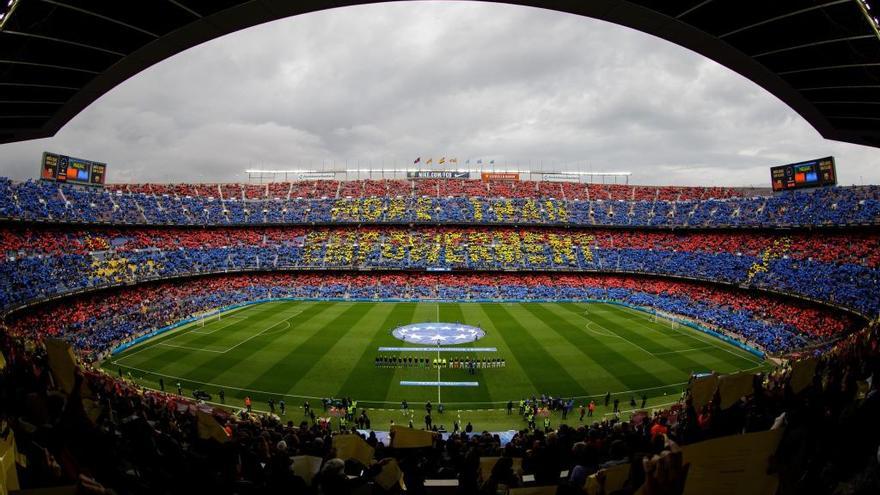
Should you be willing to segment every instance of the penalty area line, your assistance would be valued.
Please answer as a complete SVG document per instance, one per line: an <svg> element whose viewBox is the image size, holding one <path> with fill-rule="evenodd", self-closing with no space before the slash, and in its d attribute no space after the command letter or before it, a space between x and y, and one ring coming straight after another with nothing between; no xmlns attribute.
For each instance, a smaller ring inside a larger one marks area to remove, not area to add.
<svg viewBox="0 0 880 495"><path fill-rule="evenodd" d="M260 336L282 323L287 324L286 328L282 331L289 329L291 325L290 324L289 320L301 313L301 312L290 316L281 321L277 322L273 324L261 331L230 347L222 352L226 353L242 345L255 338Z"/></svg>
<svg viewBox="0 0 880 495"><path fill-rule="evenodd" d="M225 323L226 324L221 325L213 330L209 331L190 330L190 334L191 333L202 335L210 335L218 331L226 328L234 324L248 319L248 317L236 316L230 316L226 319L232 320ZM194 326L198 329L198 324ZM204 326L200 327L204 329Z"/></svg>
<svg viewBox="0 0 880 495"><path fill-rule="evenodd" d="M189 350L193 351L204 352L218 353L222 354L226 351L221 351L209 349L199 348L188 346L179 345L173 344L169 344L162 342L156 344L159 346L177 348Z"/></svg>

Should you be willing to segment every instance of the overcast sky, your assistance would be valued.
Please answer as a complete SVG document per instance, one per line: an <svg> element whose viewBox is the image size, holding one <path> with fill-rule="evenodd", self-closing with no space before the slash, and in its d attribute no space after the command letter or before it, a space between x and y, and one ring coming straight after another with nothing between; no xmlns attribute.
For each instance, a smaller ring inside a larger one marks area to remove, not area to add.
<svg viewBox="0 0 880 495"><path fill-rule="evenodd" d="M38 159L43 149L109 163L109 182L212 182L245 181L245 168L323 168L411 166L416 157L495 160L498 168L632 171L634 184L769 185L769 166L829 155L836 156L841 184L880 183L880 150L825 140L794 111L746 79L693 52L641 32L600 21L538 9L497 4L402 2L331 10L282 20L235 33L183 52L126 81L83 111L52 138L0 146L0 174L20 179L38 176Z"/></svg>

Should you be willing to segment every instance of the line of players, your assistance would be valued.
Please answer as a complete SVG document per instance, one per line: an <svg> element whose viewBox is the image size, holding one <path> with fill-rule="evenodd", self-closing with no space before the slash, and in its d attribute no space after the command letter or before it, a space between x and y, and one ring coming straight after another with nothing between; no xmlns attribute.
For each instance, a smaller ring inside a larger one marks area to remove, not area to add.
<svg viewBox="0 0 880 495"><path fill-rule="evenodd" d="M429 358L417 356L377 356L375 359L375 366L381 368L426 368L471 369L506 368L506 360L503 358L470 358L472 357L460 358L456 357L451 359L441 358Z"/></svg>

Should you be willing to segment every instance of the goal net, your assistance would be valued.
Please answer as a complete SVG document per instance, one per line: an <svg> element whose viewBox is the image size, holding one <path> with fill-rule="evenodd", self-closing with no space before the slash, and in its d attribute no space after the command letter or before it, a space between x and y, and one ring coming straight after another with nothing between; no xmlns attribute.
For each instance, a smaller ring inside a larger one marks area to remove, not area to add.
<svg viewBox="0 0 880 495"><path fill-rule="evenodd" d="M670 316L657 312L653 313L651 318L653 323L659 323L664 324L670 327L671 329L675 329L679 328L679 323L675 319Z"/></svg>
<svg viewBox="0 0 880 495"><path fill-rule="evenodd" d="M202 327L206 326L206 324L216 321L221 321L222 317L222 314L218 313L219 314L206 316L200 319L199 324Z"/></svg>

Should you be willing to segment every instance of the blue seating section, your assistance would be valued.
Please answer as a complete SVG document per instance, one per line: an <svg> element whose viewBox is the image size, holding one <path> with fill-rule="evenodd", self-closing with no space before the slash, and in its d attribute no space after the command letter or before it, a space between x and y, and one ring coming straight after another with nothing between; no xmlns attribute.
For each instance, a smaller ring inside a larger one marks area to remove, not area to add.
<svg viewBox="0 0 880 495"><path fill-rule="evenodd" d="M343 248L325 241L299 246L290 245L160 249L119 252L102 251L83 254L21 257L0 262L0 308L82 289L147 281L153 279L204 273L262 270L304 269L435 270L491 270L648 273L740 284L795 294L852 308L864 314L874 315L880 311L880 269L852 263L826 263L815 260L781 258L770 262L767 271L759 271L750 279L750 270L761 263L761 257L721 253L615 248L574 248L574 258L556 259L548 244L535 244L512 251L509 256L496 251L489 260L482 256L472 256L468 246L454 248L440 244L432 253L416 252L416 248L400 248L390 257L380 240L368 245L361 239L360 245Z"/></svg>
<svg viewBox="0 0 880 495"><path fill-rule="evenodd" d="M678 201L566 200L548 198L526 199L435 197L308 199L230 199L115 192L33 181L13 183L7 179L0 179L0 218L71 223L128 223L148 225L241 225L356 223L498 224L644 227L738 227L751 228L764 227L880 224L880 186L830 188L805 192L789 192L773 196Z"/></svg>

